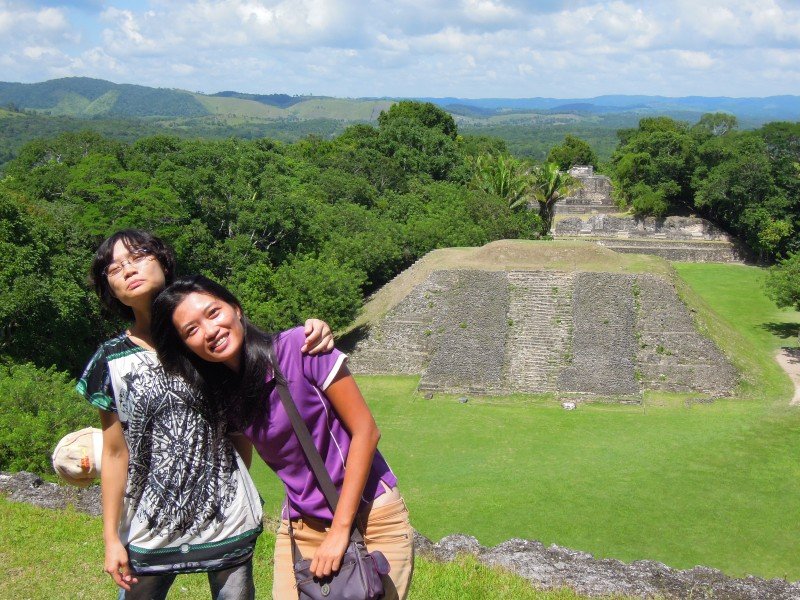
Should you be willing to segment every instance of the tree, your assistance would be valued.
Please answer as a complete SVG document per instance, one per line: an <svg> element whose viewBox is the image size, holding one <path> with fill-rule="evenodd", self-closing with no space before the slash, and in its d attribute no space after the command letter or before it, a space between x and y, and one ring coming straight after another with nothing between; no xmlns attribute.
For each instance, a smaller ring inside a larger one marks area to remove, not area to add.
<svg viewBox="0 0 800 600"><path fill-rule="evenodd" d="M429 127L424 122L408 117L383 120L380 126L378 148L382 154L391 158L405 171L421 175L426 175L435 180L446 180L453 168L461 163L457 144L453 137L443 132L439 126Z"/></svg>
<svg viewBox="0 0 800 600"><path fill-rule="evenodd" d="M693 127L691 132L704 136L711 136L715 137L724 135L737 129L738 127L738 121L735 115L722 112L716 112L714 113L707 113L701 116L700 120Z"/></svg>
<svg viewBox="0 0 800 600"><path fill-rule="evenodd" d="M768 276L765 283L768 294L780 307L793 308L800 311L800 253L795 253L770 268ZM800 343L800 331L797 339Z"/></svg>
<svg viewBox="0 0 800 600"><path fill-rule="evenodd" d="M771 169L772 164L764 140L756 133L749 132L735 133L712 138L700 146L698 153L698 165L692 180L695 191L695 207L705 215L745 240L749 246L763 258L768 258L782 254L794 231L791 216L791 204L784 191L775 184Z"/></svg>
<svg viewBox="0 0 800 600"><path fill-rule="evenodd" d="M620 143L612 158L617 196L629 205L635 205L636 191L645 191L649 194L657 192L669 208L664 212L684 210L693 206L693 196L691 185L691 177L695 167L697 142L689 132L687 124L666 117L641 118L638 128L619 131ZM663 203L639 202L640 206L660 207ZM636 186L643 183L648 187Z"/></svg>
<svg viewBox="0 0 800 600"><path fill-rule="evenodd" d="M80 401L74 392L74 382L66 373L57 371L51 367L43 370L30 363L17 365L0 363L0 465L0 470L25 470L53 478L50 456L59 439L68 433L92 423L97 416L96 411L86 402Z"/></svg>
<svg viewBox="0 0 800 600"><path fill-rule="evenodd" d="M72 229L77 216L65 207L37 206L22 195L4 190L0 185L0 353L19 361L34 361L41 366L57 365L60 369L73 369L82 364L95 346L99 337L107 334L99 320L98 302L84 284L91 254L86 245L90 241Z"/></svg>
<svg viewBox="0 0 800 600"><path fill-rule="evenodd" d="M379 129L385 127L396 121L404 121L408 120L415 121L427 128L436 129L455 141L457 134L457 127L455 121L451 115L431 102L421 102L404 100L394 104L386 111L381 111L378 120Z"/></svg>
<svg viewBox="0 0 800 600"><path fill-rule="evenodd" d="M598 162L597 155L588 143L581 139L572 135L566 135L562 144L553 147L550 151L547 157L547 162L557 163L560 170L565 171L576 165L588 165L596 167Z"/></svg>
<svg viewBox="0 0 800 600"><path fill-rule="evenodd" d="M560 171L557 164L549 162L534 168L533 172L534 180L532 191L535 198L539 203L539 213L543 223L544 232L549 232L552 228L555 204L559 199L572 193L580 186L579 182L566 173Z"/></svg>

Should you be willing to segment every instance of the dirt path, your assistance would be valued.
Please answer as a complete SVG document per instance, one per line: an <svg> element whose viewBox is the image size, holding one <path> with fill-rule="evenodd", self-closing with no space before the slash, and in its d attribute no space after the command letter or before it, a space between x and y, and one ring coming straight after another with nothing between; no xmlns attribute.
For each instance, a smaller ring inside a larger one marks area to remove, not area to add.
<svg viewBox="0 0 800 600"><path fill-rule="evenodd" d="M776 356L776 360L787 373L792 381L795 389L794 396L790 404L793 405L800 405L800 349L796 348L791 349L783 348Z"/></svg>

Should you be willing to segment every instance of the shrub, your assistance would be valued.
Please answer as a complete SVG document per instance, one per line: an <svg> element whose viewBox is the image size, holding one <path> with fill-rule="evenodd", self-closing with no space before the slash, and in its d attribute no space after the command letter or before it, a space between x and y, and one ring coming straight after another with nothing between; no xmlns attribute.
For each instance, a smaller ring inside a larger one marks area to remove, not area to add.
<svg viewBox="0 0 800 600"><path fill-rule="evenodd" d="M632 203L634 211L637 215L646 216L662 217L667 213L669 206L664 193L663 189L654 189L643 183L638 183L632 187L633 203Z"/></svg>
<svg viewBox="0 0 800 600"><path fill-rule="evenodd" d="M30 363L22 364L0 364L0 469L14 471L26 470L42 475L52 476L51 454L58 441L67 433L96 423L97 417L94 410L74 391L74 383L67 373L58 371L53 367L42 369Z"/></svg>

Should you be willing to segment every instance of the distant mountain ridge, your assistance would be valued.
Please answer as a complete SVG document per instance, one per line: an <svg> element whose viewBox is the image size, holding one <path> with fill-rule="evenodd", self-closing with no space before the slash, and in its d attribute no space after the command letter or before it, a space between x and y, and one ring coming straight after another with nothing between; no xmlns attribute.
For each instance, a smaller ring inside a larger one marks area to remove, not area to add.
<svg viewBox="0 0 800 600"><path fill-rule="evenodd" d="M257 94L223 91L213 94L195 93L183 90L114 83L86 77L71 77L30 84L0 82L0 106L10 106L55 115L82 117L142 117L187 118L225 115L267 120L327 118L344 122L375 121L380 112L402 97L336 98L321 96L295 96L281 93ZM725 111L751 122L761 123L773 120L800 120L800 96L781 96L742 98L692 96L675 98L660 96L632 95L603 95L591 98L489 98L473 99L450 97L420 97L411 99L432 102L470 122L480 122L511 115L531 113L546 114L604 115L625 114L642 116L664 114L692 119L708 112Z"/></svg>
<svg viewBox="0 0 800 600"><path fill-rule="evenodd" d="M724 97L706 97L698 96L676 97L633 95L603 95L591 98L579 98L563 99L540 97L511 99L501 98L472 99L448 97L444 98L424 97L419 100L432 102L445 108L450 105L478 109L510 112L524 110L601 113L620 112L694 112L698 113L717 112L728 112L742 117L769 120L779 119L796 120L800 119L800 96L787 95L779 96L738 98Z"/></svg>

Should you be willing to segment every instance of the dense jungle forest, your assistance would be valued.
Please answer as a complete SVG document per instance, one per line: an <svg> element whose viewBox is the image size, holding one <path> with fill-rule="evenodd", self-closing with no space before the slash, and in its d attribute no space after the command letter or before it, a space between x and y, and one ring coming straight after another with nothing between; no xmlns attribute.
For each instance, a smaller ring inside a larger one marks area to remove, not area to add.
<svg viewBox="0 0 800 600"><path fill-rule="evenodd" d="M268 330L287 328L313 315L324 318L337 330L353 321L365 297L433 248L479 245L501 238L543 238L549 228L519 195L536 184L529 163L510 155L504 140L461 133L451 115L430 103L400 102L381 114L376 125L354 124L332 137L311 136L289 143L267 138L191 139L128 126L111 134L75 130L38 138L16 149L0 180L0 395L5 404L0 414L0 469L48 471L48 450L62 434L92 421L91 410L77 401L70 383L100 341L119 331L125 324L104 317L86 279L93 252L101 240L118 229L133 227L151 229L174 246L182 273L202 272L233 288L254 322ZM591 144L571 135L548 151L548 160L564 168L576 163L600 164L615 181L621 207L642 214L700 213L742 238L764 260L784 260L784 275L799 262L800 196L800 123L771 123L752 131L739 131L735 118L716 112L693 125L666 117L643 118L637 127L621 130L609 163L601 164ZM787 306L796 301L797 276L774 279Z"/></svg>

